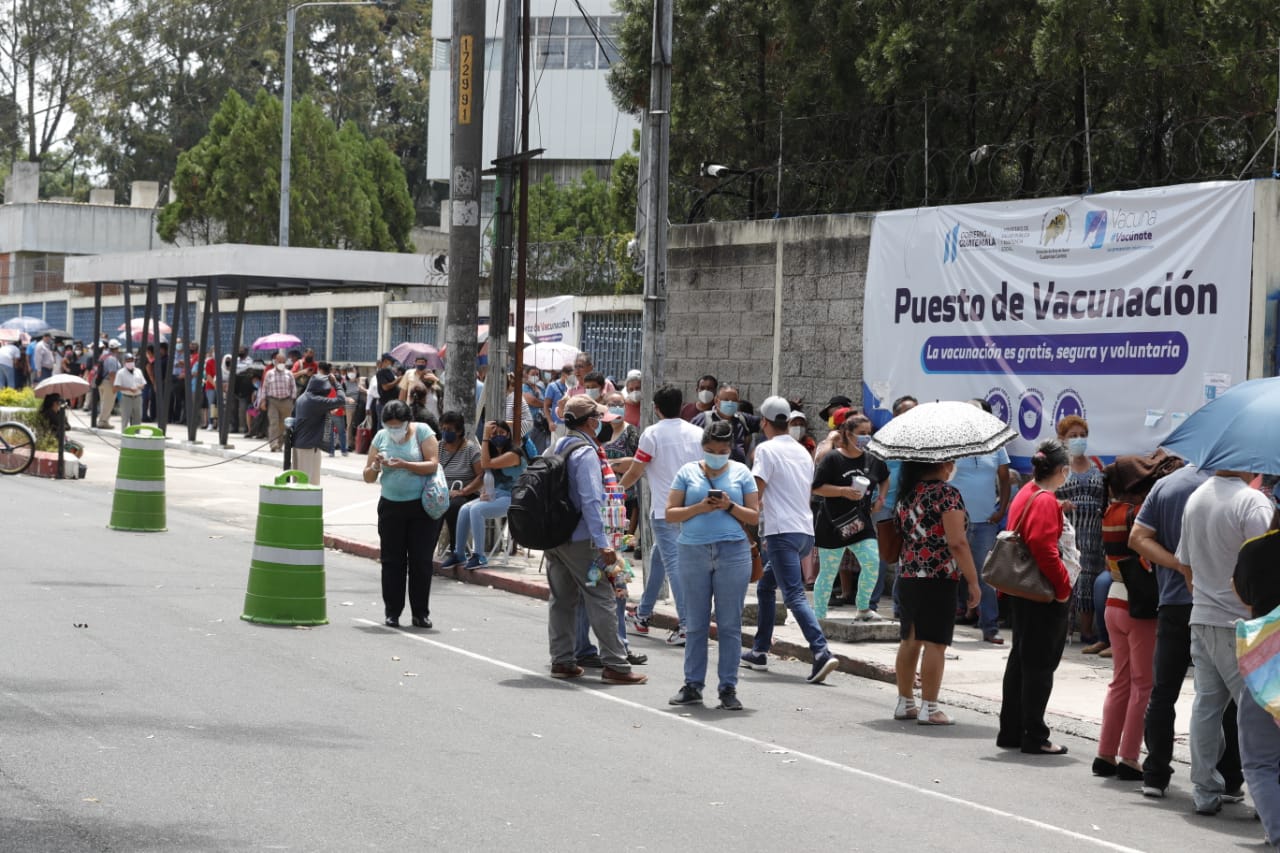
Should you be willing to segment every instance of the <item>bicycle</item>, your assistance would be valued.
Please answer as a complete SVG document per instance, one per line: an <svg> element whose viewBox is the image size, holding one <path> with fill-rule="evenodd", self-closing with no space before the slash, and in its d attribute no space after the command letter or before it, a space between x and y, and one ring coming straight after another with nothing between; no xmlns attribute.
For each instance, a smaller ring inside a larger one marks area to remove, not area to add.
<svg viewBox="0 0 1280 853"><path fill-rule="evenodd" d="M36 437L30 428L19 422L12 421L0 423L0 474L11 475L20 474L27 470L35 459L36 445Z"/></svg>

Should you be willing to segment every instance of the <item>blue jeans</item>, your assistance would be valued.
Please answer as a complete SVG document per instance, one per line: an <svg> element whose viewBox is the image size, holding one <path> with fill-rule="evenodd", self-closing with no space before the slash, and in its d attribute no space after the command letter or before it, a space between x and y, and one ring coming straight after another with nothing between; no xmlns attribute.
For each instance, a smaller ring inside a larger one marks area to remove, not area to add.
<svg viewBox="0 0 1280 853"><path fill-rule="evenodd" d="M708 662L709 629L713 603L718 636L718 690L735 687L740 663L743 601L750 580L751 566L750 550L747 540L743 539L699 545L680 544L681 582L688 616L687 639L684 654L684 681L700 690L704 687Z"/></svg>
<svg viewBox="0 0 1280 853"><path fill-rule="evenodd" d="M984 522L968 524L967 537L973 560L979 576L981 592L981 600L979 606L979 624L984 637L998 634L999 610L996 590L981 580L981 569L995 541L1000 528L999 524ZM960 587L962 596L967 597L967 585L962 583Z"/></svg>
<svg viewBox="0 0 1280 853"><path fill-rule="evenodd" d="M0 388L11 388L16 387L16 373L14 367L10 365L0 365Z"/></svg>
<svg viewBox="0 0 1280 853"><path fill-rule="evenodd" d="M1252 698L1246 690L1239 703L1238 712L1239 743L1244 774L1259 817L1272 848L1280 847L1280 757L1280 728L1276 727L1275 719Z"/></svg>
<svg viewBox="0 0 1280 853"><path fill-rule="evenodd" d="M575 629L574 658L579 659L598 654L597 646L591 642L590 633L590 626L586 602L584 596L580 593ZM617 635L625 650L629 651L625 618L626 610L626 603L625 599L620 598L616 600L615 608L617 616ZM607 582L602 580L597 583Z"/></svg>
<svg viewBox="0 0 1280 853"><path fill-rule="evenodd" d="M649 518L652 535L648 549L649 571L642 596L637 608L637 617L642 618L650 617L661 589L664 578L668 580L676 607L680 627L686 627L686 616L680 584L678 538L680 526L667 523L665 519Z"/></svg>
<svg viewBox="0 0 1280 853"><path fill-rule="evenodd" d="M1104 568L1098 575L1093 584L1094 619L1096 634L1098 640L1109 645L1110 641L1109 634L1105 624L1105 618L1106 600L1113 580L1109 570Z"/></svg>
<svg viewBox="0 0 1280 853"><path fill-rule="evenodd" d="M461 506L458 513L457 530L457 540L453 543L454 553L460 560L466 556L466 545L473 526L477 529L476 540L471 550L475 553L484 553L483 531L484 519L504 517L511 503L511 493L498 491L490 501L475 500Z"/></svg>
<svg viewBox="0 0 1280 853"><path fill-rule="evenodd" d="M758 625L752 651L765 654L771 646L775 622L776 590L781 587L784 601L802 631L815 659L824 657L829 653L826 639L808 602L800 569L800 559L813 548L813 536L800 533L785 533L765 536L763 541L766 563L764 574L757 583Z"/></svg>

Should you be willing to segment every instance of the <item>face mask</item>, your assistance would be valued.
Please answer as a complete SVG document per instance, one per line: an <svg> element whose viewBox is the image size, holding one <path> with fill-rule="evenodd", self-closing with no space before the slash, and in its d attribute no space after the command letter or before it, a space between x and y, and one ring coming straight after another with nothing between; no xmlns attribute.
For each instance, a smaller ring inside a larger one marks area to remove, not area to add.
<svg viewBox="0 0 1280 853"><path fill-rule="evenodd" d="M612 424L601 421L595 437L600 441L604 441L610 439L612 436Z"/></svg>
<svg viewBox="0 0 1280 853"><path fill-rule="evenodd" d="M256 390L257 389L261 387L261 382L256 380L253 382L253 386Z"/></svg>
<svg viewBox="0 0 1280 853"><path fill-rule="evenodd" d="M866 450L871 440L871 435L857 435L852 437L857 448L861 450Z"/></svg>
<svg viewBox="0 0 1280 853"><path fill-rule="evenodd" d="M387 426L385 427L390 437L396 440L402 440L408 435L409 424L406 423L399 426Z"/></svg>
<svg viewBox="0 0 1280 853"><path fill-rule="evenodd" d="M284 371L288 369L287 363L276 363L275 367L277 370Z"/></svg>
<svg viewBox="0 0 1280 853"><path fill-rule="evenodd" d="M708 469L717 470L726 466L730 459L730 454L713 454L708 452L704 452L704 463Z"/></svg>
<svg viewBox="0 0 1280 853"><path fill-rule="evenodd" d="M951 482L955 478L958 468L953 462L946 477L946 482Z"/></svg>
<svg viewBox="0 0 1280 853"><path fill-rule="evenodd" d="M714 397L714 392L705 389L699 391L697 396L700 403L706 405L711 403Z"/></svg>
<svg viewBox="0 0 1280 853"><path fill-rule="evenodd" d="M510 444L510 437L503 435L494 435L490 441L491 447L495 450L501 452L505 450Z"/></svg>
<svg viewBox="0 0 1280 853"><path fill-rule="evenodd" d="M610 413L615 415L619 417L623 416L625 412L625 408L622 406L609 406L608 409Z"/></svg>
<svg viewBox="0 0 1280 853"><path fill-rule="evenodd" d="M805 428L802 426L791 426L788 430L790 436L799 442L805 434Z"/></svg>
<svg viewBox="0 0 1280 853"><path fill-rule="evenodd" d="M458 434L455 430L441 429L441 439L447 444L452 444L458 439Z"/></svg>
<svg viewBox="0 0 1280 853"><path fill-rule="evenodd" d="M74 351L75 355L82 355L84 351L80 348L76 348Z"/></svg>
<svg viewBox="0 0 1280 853"><path fill-rule="evenodd" d="M348 372L346 375L349 380L354 380L357 378L357 374L354 372Z"/></svg>
<svg viewBox="0 0 1280 853"><path fill-rule="evenodd" d="M595 388L586 389L586 394L590 399L595 400L599 398L601 394L601 389Z"/></svg>
<svg viewBox="0 0 1280 853"><path fill-rule="evenodd" d="M291 367L294 363L294 359L287 359L285 363L287 367Z"/></svg>
<svg viewBox="0 0 1280 853"><path fill-rule="evenodd" d="M641 392L638 390L634 390L626 393L626 401L632 404L637 404L641 402Z"/></svg>
<svg viewBox="0 0 1280 853"><path fill-rule="evenodd" d="M733 417L738 411L739 403L735 401L722 401L719 406L721 414L727 417Z"/></svg>
<svg viewBox="0 0 1280 853"><path fill-rule="evenodd" d="M1087 437L1078 437L1076 438L1071 438L1067 440L1067 445L1070 455L1077 457L1085 455L1087 448Z"/></svg>

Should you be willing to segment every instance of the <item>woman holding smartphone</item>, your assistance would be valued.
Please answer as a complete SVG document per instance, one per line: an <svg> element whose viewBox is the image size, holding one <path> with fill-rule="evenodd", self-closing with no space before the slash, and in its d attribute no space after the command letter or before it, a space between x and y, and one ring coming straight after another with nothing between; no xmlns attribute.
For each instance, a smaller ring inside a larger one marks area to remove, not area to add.
<svg viewBox="0 0 1280 853"><path fill-rule="evenodd" d="M684 684L669 703L673 705L701 704L708 660L709 631L713 600L718 634L718 681L719 709L734 711L743 709L735 693L740 660L742 609L751 571L751 550L744 527L758 524L758 489L749 468L730 459L734 433L728 421L714 421L705 428L702 439L703 461L686 463L675 475L667 501L666 521L681 525L678 543L681 587L687 621L684 660Z"/></svg>
<svg viewBox="0 0 1280 853"><path fill-rule="evenodd" d="M415 627L430 628L429 603L433 557L441 523L427 514L422 504L422 494L427 478L436 472L438 443L429 425L411 422L408 406L401 401L390 401L383 409L382 426L371 442L362 478L367 484L381 479L381 498L378 505L378 516L385 626L400 627L399 619L405 604L406 575L412 623Z"/></svg>

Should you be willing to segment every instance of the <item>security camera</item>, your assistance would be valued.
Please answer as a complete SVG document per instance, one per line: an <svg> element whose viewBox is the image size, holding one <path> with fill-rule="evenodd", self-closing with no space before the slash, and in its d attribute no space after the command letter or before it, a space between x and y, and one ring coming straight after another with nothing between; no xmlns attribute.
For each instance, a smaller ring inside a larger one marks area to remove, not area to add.
<svg viewBox="0 0 1280 853"><path fill-rule="evenodd" d="M730 174L731 170L727 166L716 164L708 164L704 163L702 168L703 174L715 178L720 178Z"/></svg>

